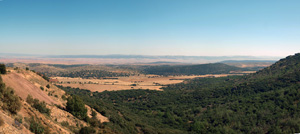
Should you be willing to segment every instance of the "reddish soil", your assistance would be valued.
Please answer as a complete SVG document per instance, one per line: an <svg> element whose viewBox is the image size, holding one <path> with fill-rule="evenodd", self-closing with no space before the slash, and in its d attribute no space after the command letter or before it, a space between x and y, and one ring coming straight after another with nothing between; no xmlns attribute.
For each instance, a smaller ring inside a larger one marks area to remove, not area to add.
<svg viewBox="0 0 300 134"><path fill-rule="evenodd" d="M2 75L3 81L8 87L12 87L15 91L15 93L23 99L26 100L26 99L29 94L33 96L33 98L36 98L40 100L40 101L44 101L49 104L59 104L51 98L44 92L38 87L33 84L29 81L23 77L22 78L22 74L18 74L18 73L11 72L11 73L4 75Z"/></svg>

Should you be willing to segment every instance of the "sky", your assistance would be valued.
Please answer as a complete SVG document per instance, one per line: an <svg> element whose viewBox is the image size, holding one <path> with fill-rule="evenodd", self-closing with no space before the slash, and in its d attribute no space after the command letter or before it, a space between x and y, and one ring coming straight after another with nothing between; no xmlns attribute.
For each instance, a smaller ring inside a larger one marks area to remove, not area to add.
<svg viewBox="0 0 300 134"><path fill-rule="evenodd" d="M177 55L200 56L232 56L236 55L257 56L283 56L292 55L300 51L300 0L0 0L0 53L44 54L51 55L104 55L111 54L146 55Z"/></svg>

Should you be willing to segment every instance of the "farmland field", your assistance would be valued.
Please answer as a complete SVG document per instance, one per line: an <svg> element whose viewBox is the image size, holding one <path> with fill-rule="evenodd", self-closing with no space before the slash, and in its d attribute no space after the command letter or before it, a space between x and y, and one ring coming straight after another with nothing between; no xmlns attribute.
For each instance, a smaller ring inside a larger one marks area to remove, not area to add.
<svg viewBox="0 0 300 134"><path fill-rule="evenodd" d="M161 88L169 84L174 84L184 82L182 81L195 78L212 77L224 77L230 75L242 75L240 74L217 74L213 75L207 74L209 75L196 75L188 76L184 75L178 76L170 76L148 75L131 76L127 77L109 77L101 79L84 79L80 78L60 77L52 77L52 80L57 78L58 82L55 84L60 85L66 87L70 87L83 89L87 89L94 92L99 91L97 92L102 92L106 90L109 91L125 90L132 89L141 89L158 90L162 90Z"/></svg>

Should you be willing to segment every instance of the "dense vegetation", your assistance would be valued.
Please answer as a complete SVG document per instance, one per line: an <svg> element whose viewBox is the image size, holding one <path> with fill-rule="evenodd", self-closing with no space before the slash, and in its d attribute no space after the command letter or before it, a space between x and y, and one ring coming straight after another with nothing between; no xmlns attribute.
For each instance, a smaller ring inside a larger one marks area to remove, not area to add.
<svg viewBox="0 0 300 134"><path fill-rule="evenodd" d="M187 82L168 86L163 91L139 90L133 90L109 92L93 93L87 90L73 89L69 87L63 87L64 90L73 95L78 95L87 103L106 116L110 118L110 122L104 125L112 128L117 133L294 133L300 131L300 54L288 57L279 61L273 65L254 74L246 76L234 77L193 79Z"/></svg>
<svg viewBox="0 0 300 134"><path fill-rule="evenodd" d="M52 73L54 72L47 72L42 74L49 76L50 77L56 76L65 77L70 77L74 78L79 77L88 79L89 78L95 78L99 79L105 77L111 77L126 76L130 76L130 74L126 73L118 73L112 72L101 70L82 70L78 71L62 72L58 72Z"/></svg>
<svg viewBox="0 0 300 134"><path fill-rule="evenodd" d="M81 98L80 98L77 96L70 96L72 97L68 97L67 101L67 105L66 107L67 111L68 111L76 117L80 119L86 119L87 117L87 108L86 110L85 105Z"/></svg>
<svg viewBox="0 0 300 134"><path fill-rule="evenodd" d="M171 66L167 65L161 66L150 66L144 69L143 72L147 74L166 75L196 75L213 74L217 74L228 73L231 71L243 70L244 69L232 66L231 66L221 63L212 63L214 64L209 64L191 65L181 65Z"/></svg>

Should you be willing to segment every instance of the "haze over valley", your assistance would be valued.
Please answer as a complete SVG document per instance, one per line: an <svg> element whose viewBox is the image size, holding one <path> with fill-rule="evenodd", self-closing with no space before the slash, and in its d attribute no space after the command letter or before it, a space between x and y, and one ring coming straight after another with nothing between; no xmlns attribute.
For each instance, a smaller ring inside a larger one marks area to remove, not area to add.
<svg viewBox="0 0 300 134"><path fill-rule="evenodd" d="M300 32L300 1L294 0L283 1L253 0L216 0L212 1L200 0L113 0L109 1L81 0L45 0L41 1L27 0L0 0L0 133L9 134L196 134L223 133L227 134L256 133L261 134L265 133L286 134L300 132Z"/></svg>

